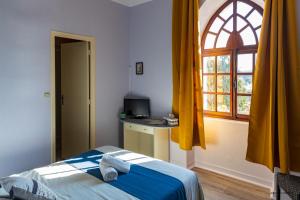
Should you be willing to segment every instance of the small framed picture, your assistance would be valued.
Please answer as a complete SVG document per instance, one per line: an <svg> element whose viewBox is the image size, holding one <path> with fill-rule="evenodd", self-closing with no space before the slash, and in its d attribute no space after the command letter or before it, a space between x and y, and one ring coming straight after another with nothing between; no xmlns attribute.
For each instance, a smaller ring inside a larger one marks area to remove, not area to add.
<svg viewBox="0 0 300 200"><path fill-rule="evenodd" d="M143 73L143 62L137 62L136 65L136 75L142 75Z"/></svg>

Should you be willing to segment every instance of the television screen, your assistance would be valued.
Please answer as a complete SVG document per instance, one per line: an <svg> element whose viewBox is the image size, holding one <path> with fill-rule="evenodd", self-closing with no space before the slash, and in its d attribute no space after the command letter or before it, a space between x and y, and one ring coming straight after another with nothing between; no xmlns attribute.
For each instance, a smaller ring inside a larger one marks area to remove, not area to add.
<svg viewBox="0 0 300 200"><path fill-rule="evenodd" d="M150 100L148 99L141 99L125 98L124 101L124 111L127 117L140 118L146 118L150 117Z"/></svg>

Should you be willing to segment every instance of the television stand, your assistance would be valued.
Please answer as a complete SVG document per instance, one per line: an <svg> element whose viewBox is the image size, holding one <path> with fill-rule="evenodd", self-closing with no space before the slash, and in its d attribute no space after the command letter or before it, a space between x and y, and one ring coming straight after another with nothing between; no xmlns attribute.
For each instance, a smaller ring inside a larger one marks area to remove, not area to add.
<svg viewBox="0 0 300 200"><path fill-rule="evenodd" d="M146 118L148 119L125 119L122 121L124 124L123 132L124 136L124 149L126 149L134 152L139 153L162 160L169 162L170 158L170 136L171 130L175 126L169 126L164 120L160 119L152 119Z"/></svg>

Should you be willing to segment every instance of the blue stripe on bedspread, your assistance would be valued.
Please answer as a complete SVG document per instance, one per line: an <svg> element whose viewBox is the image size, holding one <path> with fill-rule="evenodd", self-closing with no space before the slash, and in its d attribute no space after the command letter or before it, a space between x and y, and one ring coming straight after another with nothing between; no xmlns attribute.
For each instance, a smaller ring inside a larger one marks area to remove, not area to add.
<svg viewBox="0 0 300 200"><path fill-rule="evenodd" d="M182 182L175 178L164 174L157 171L146 168L138 165L132 164L129 174L119 173L117 181L107 182L107 183L136 197L143 200L186 200L185 188ZM101 173L99 169L99 162L101 158L103 153L96 150L92 150L77 156L65 161L67 163L99 179L103 180Z"/></svg>

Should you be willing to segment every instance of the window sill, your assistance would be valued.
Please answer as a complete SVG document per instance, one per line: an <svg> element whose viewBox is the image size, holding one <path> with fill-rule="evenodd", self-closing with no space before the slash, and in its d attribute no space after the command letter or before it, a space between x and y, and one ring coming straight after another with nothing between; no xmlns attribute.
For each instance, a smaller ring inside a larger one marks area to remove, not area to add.
<svg viewBox="0 0 300 200"><path fill-rule="evenodd" d="M226 119L222 117L216 117L208 116L204 116L204 120L216 121L228 123L233 123L244 124L248 125L249 124L249 120L245 119L232 119L230 118Z"/></svg>

